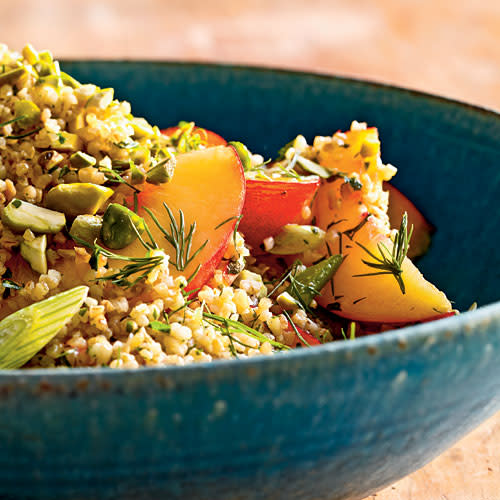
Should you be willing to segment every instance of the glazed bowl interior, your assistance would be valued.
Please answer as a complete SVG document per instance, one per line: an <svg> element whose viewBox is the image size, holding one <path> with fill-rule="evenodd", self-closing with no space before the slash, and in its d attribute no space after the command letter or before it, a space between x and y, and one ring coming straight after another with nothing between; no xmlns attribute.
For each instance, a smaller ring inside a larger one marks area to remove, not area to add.
<svg viewBox="0 0 500 500"><path fill-rule="evenodd" d="M399 167L394 184L410 197L437 229L430 251L419 263L420 269L463 311L476 301L480 309L457 317L369 337L275 356L183 367L116 371L99 369L13 371L0 374L2 413L0 420L0 497L25 498L156 498L163 496L206 499L359 499L423 465L499 408L500 369L496 360L500 354L499 234L498 227L500 116L493 112L406 90L349 79L255 68L158 62L65 62L61 66L78 80L116 88L115 96L132 102L133 113L163 128L190 119L230 140L241 140L253 151L270 158L284 144L301 132L309 139L348 128L352 120L366 121L380 130L383 160Z"/></svg>

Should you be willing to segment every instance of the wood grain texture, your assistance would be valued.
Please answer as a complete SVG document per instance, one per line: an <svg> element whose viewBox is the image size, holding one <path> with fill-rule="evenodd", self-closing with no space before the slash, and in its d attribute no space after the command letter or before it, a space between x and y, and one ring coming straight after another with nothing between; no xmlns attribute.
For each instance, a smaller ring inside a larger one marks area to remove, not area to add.
<svg viewBox="0 0 500 500"><path fill-rule="evenodd" d="M39 48L50 48L59 58L128 58L167 59L247 63L358 76L437 93L493 108L500 108L500 2L496 0L462 0L458 2L447 0L359 0L352 2L329 0L213 0L209 2L198 0L107 0L18 0L14 2L3 1L0 19L0 41L19 50L27 40ZM497 414L452 448L422 469L371 497L370 500L499 500L500 493L500 414Z"/></svg>

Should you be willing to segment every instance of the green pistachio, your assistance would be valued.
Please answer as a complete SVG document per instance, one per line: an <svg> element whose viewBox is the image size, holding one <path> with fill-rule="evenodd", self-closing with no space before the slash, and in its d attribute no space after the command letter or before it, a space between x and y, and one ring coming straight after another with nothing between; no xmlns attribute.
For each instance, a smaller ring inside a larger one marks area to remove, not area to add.
<svg viewBox="0 0 500 500"><path fill-rule="evenodd" d="M102 226L102 217L93 215L79 215L74 220L69 233L72 237L85 241L90 244L93 244L100 234Z"/></svg>
<svg viewBox="0 0 500 500"><path fill-rule="evenodd" d="M75 217L79 215L95 215L114 192L111 188L106 187L90 183L71 183L69 184L60 184L54 187L47 193L45 201L47 207L62 212L70 217Z"/></svg>
<svg viewBox="0 0 500 500"><path fill-rule="evenodd" d="M54 62L52 53L48 50L44 50L44 51L39 52L38 56L41 62L42 61L48 63L52 63Z"/></svg>
<svg viewBox="0 0 500 500"><path fill-rule="evenodd" d="M242 164L245 171L250 170L252 166L251 154L247 147L243 143L236 141L227 142L229 146L233 146L237 153L240 159Z"/></svg>
<svg viewBox="0 0 500 500"><path fill-rule="evenodd" d="M25 75L27 71L25 67L19 67L14 69L13 69L3 73L0 73L0 85L9 84L14 84L21 76Z"/></svg>
<svg viewBox="0 0 500 500"><path fill-rule="evenodd" d="M15 113L15 117L17 120L17 125L22 129L27 129L32 127L37 124L40 120L41 112L39 108L36 104L31 101L27 100L20 100L15 103L14 107Z"/></svg>
<svg viewBox="0 0 500 500"><path fill-rule="evenodd" d="M132 161L137 165L145 165L149 163L151 157L150 148L143 146L138 146L129 152L129 156Z"/></svg>
<svg viewBox="0 0 500 500"><path fill-rule="evenodd" d="M162 161L148 171L146 175L146 182L153 184L162 184L168 182L172 177L174 172L175 166L175 159L171 158Z"/></svg>
<svg viewBox="0 0 500 500"><path fill-rule="evenodd" d="M135 213L126 207L118 204L112 203L107 208L104 214L101 232L101 238L103 242L108 248L115 249L121 249L131 244L137 238L137 234L143 233L145 229L145 225L144 220Z"/></svg>
<svg viewBox="0 0 500 500"><path fill-rule="evenodd" d="M38 74L39 79L37 80L37 84L39 84L41 78L47 77L53 74L53 66L52 62L42 61L37 61L33 66L36 71Z"/></svg>
<svg viewBox="0 0 500 500"><path fill-rule="evenodd" d="M46 274L48 269L46 256L47 238L45 234L44 234L29 241L25 241L21 242L20 249L21 256L28 262L33 270L41 274Z"/></svg>
<svg viewBox="0 0 500 500"><path fill-rule="evenodd" d="M269 251L269 253L280 255L291 255L301 253L307 250L311 250L320 246L324 241L326 233L321 229L315 226L292 224L286 224L274 238L274 246Z"/></svg>
<svg viewBox="0 0 500 500"><path fill-rule="evenodd" d="M78 169L86 167L93 166L96 164L96 158L83 152L79 151L72 154L70 160L71 166Z"/></svg>
<svg viewBox="0 0 500 500"><path fill-rule="evenodd" d="M69 132L74 133L86 126L85 119L85 111L81 111L71 117L68 121L68 128Z"/></svg>
<svg viewBox="0 0 500 500"><path fill-rule="evenodd" d="M31 44L27 44L23 49L22 53L23 57L28 63L28 64L33 65L38 61L39 57L38 52L35 50Z"/></svg>
<svg viewBox="0 0 500 500"><path fill-rule="evenodd" d="M77 88L81 86L80 82L79 82L71 76L66 73L61 71L60 74L61 79L64 84L73 88Z"/></svg>
<svg viewBox="0 0 500 500"><path fill-rule="evenodd" d="M56 233L62 230L66 223L65 214L41 207L32 204L18 199L14 199L3 209L2 220L7 226L17 231L24 231L28 229L38 233Z"/></svg>
<svg viewBox="0 0 500 500"><path fill-rule="evenodd" d="M38 158L38 164L42 167L48 172L52 171L53 168L57 166L64 160L64 156L56 151L52 150L48 150L41 153Z"/></svg>
<svg viewBox="0 0 500 500"><path fill-rule="evenodd" d="M296 159L297 163L302 169L311 174L317 175L323 179L327 179L331 177L335 174L324 167L302 156L298 155L297 154Z"/></svg>
<svg viewBox="0 0 500 500"><path fill-rule="evenodd" d="M75 152L81 150L82 143L80 138L75 134L63 131L64 132L57 133L55 138L51 142L50 147L58 151L69 152Z"/></svg>
<svg viewBox="0 0 500 500"><path fill-rule="evenodd" d="M300 306L300 304L289 292L285 291L283 292L277 296L276 301L284 310L291 311L298 309Z"/></svg>
<svg viewBox="0 0 500 500"><path fill-rule="evenodd" d="M131 180L132 184L142 184L146 179L146 175L142 169L134 164L132 164L130 168L131 172Z"/></svg>
<svg viewBox="0 0 500 500"><path fill-rule="evenodd" d="M132 126L134 130L134 138L137 139L146 138L150 138L155 135L153 127L143 118L132 117L130 121Z"/></svg>

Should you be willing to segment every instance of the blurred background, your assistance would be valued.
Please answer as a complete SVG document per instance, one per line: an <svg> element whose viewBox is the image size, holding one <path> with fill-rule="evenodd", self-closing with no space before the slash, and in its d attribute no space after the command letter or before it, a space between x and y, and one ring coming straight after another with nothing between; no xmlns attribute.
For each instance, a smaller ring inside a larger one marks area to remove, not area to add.
<svg viewBox="0 0 500 500"><path fill-rule="evenodd" d="M252 64L315 71L367 78L435 93L500 110L500 0L211 0L1 0L0 41L19 51L28 40L38 49L50 49L57 58L113 59L163 59ZM461 500L468 498L491 500L499 498L500 484L499 463L500 413L426 467L370 498L377 500Z"/></svg>
<svg viewBox="0 0 500 500"><path fill-rule="evenodd" d="M20 50L27 40L37 48L49 48L60 58L113 58L180 59L258 64L363 77L428 91L500 109L500 0L357 0L353 1L323 0L125 0L0 0L2 11L0 18L0 41Z"/></svg>

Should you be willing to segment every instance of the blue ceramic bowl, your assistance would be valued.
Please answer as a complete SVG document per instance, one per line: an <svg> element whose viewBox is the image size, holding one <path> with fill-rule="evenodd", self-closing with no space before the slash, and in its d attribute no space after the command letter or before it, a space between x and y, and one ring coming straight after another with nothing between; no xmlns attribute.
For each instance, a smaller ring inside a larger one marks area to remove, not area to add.
<svg viewBox="0 0 500 500"><path fill-rule="evenodd" d="M494 112L423 94L357 80L263 69L207 65L137 62L65 62L62 67L78 79L116 88L116 95L133 103L134 112L163 127L182 119L193 120L229 139L239 139L267 157L299 132L310 138L348 127L352 119L367 121L380 129L384 160L400 167L395 184L411 197L438 229L429 254L420 262L421 270L464 310L475 300L482 307L457 317L373 336L274 356L185 367L115 371L106 369L12 371L0 373L0 497L35 499L148 499L171 498L198 499L359 499L422 466L500 408L500 352L499 247L498 202L500 198L500 116Z"/></svg>

